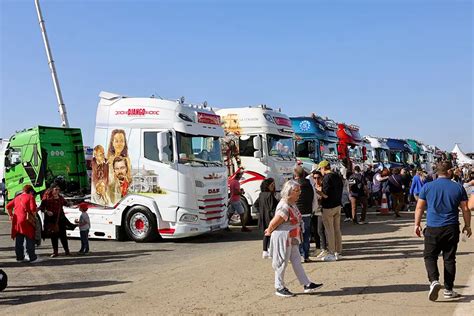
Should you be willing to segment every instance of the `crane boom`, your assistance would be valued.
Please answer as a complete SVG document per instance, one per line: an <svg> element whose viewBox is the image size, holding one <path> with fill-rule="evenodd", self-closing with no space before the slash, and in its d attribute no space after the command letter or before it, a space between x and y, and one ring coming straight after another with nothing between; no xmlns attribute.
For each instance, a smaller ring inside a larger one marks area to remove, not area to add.
<svg viewBox="0 0 474 316"><path fill-rule="evenodd" d="M67 116L66 107L64 103L57 75L55 66L50 47L42 14L39 2L39 0L35 0L35 2L39 23L42 34L43 39L48 60L48 64L51 72L54 87L57 99L61 121L61 126L64 127L69 128L69 124Z"/></svg>

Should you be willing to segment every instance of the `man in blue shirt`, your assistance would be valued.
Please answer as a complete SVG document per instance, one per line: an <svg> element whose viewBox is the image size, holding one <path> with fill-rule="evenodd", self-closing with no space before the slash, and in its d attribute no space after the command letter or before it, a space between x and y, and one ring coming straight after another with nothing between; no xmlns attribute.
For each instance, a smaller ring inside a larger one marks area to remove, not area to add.
<svg viewBox="0 0 474 316"><path fill-rule="evenodd" d="M420 238L422 233L421 224L421 220L425 207L427 210L426 222L426 227L423 232L424 236L424 260L430 283L429 299L433 301L437 300L439 291L441 288L437 263L438 255L443 251L444 271L444 283L445 287L444 294L444 298L453 298L460 295L453 290L456 268L456 264L455 260L460 231L459 230L459 207L461 208L465 224L463 230L469 238L472 234L470 225L471 221L471 214L467 206L467 194L463 187L450 179L452 166L450 161L445 161L438 164L437 169L438 179L424 185L420 192L415 213L415 234Z"/></svg>

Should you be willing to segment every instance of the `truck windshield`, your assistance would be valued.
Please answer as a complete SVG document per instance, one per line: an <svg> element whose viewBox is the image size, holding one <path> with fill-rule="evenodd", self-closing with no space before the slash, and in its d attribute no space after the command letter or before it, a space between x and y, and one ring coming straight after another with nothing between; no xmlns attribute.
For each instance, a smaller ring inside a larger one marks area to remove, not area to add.
<svg viewBox="0 0 474 316"><path fill-rule="evenodd" d="M337 159L337 144L335 143L322 143L321 148L321 155L322 153L323 158L329 158L336 157Z"/></svg>
<svg viewBox="0 0 474 316"><path fill-rule="evenodd" d="M197 164L206 166L211 165L215 165L222 166L222 160L220 142L218 137L206 136L199 136L181 133L177 133L177 139L179 163L193 165Z"/></svg>
<svg viewBox="0 0 474 316"><path fill-rule="evenodd" d="M295 153L293 139L294 138L275 135L270 135L270 133L267 137L269 156L286 157L294 157L294 151Z"/></svg>
<svg viewBox="0 0 474 316"><path fill-rule="evenodd" d="M302 140L297 142L296 147L296 156L299 157L304 157L315 158L315 147L314 140Z"/></svg>
<svg viewBox="0 0 474 316"><path fill-rule="evenodd" d="M354 148L350 148L349 146L349 154L350 158L357 159L362 159L362 154L361 150L359 146L355 146Z"/></svg>
<svg viewBox="0 0 474 316"><path fill-rule="evenodd" d="M403 163L403 153L399 151L391 151L390 154L390 162L401 163Z"/></svg>
<svg viewBox="0 0 474 316"><path fill-rule="evenodd" d="M388 159L387 152L385 149L380 148L376 148L375 151L375 153L376 157L375 157L378 162L388 163Z"/></svg>

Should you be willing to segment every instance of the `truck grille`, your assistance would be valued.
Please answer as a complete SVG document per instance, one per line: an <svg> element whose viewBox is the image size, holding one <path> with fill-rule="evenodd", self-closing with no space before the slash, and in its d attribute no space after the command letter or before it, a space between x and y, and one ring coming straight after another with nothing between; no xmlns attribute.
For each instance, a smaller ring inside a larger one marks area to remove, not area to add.
<svg viewBox="0 0 474 316"><path fill-rule="evenodd" d="M199 215L199 219L209 224L217 222L225 216L226 206L226 200L224 196L220 195L206 195L199 199L198 198Z"/></svg>

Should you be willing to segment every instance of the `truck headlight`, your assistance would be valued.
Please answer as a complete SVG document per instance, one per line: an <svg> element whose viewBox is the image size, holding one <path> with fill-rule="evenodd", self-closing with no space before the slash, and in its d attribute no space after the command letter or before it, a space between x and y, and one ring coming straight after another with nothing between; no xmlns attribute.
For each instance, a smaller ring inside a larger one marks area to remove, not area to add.
<svg viewBox="0 0 474 316"><path fill-rule="evenodd" d="M193 223L191 222L196 222L198 221L198 217L197 215L189 214L183 214L180 219L181 222L188 222Z"/></svg>

